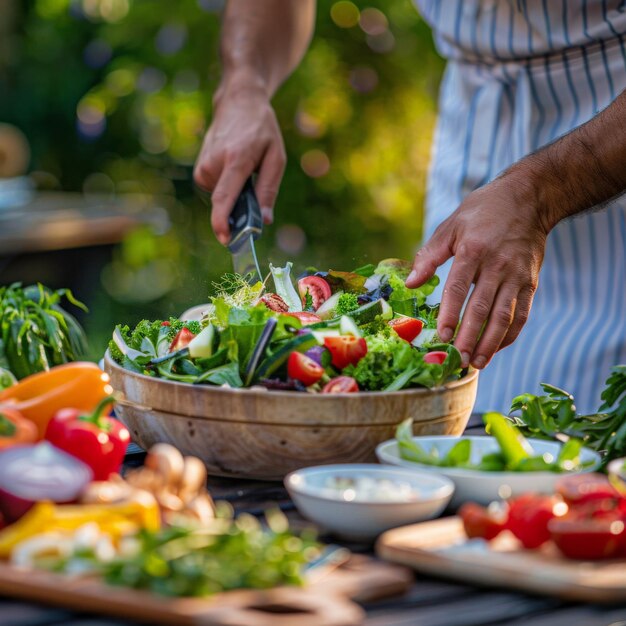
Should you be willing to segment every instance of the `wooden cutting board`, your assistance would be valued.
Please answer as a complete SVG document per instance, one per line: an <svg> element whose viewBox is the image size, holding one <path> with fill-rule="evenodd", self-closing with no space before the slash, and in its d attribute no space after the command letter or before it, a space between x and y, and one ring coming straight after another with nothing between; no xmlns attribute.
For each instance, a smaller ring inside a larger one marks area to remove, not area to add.
<svg viewBox="0 0 626 626"><path fill-rule="evenodd" d="M110 586L93 577L74 577L42 571L20 569L0 562L0 595L60 606L73 610L127 618L154 624L165 624L173 626L303 626L355 626L362 623L365 613L354 601L364 602L404 593L413 582L413 574L406 568L380 562L362 555L352 555L344 564L304 587L283 587L265 591L246 590L225 592L206 599L186 598L169 598L142 591Z"/></svg>
<svg viewBox="0 0 626 626"><path fill-rule="evenodd" d="M576 561L563 558L552 545L538 550L524 550L513 536L508 532L489 543L482 540L467 540L460 517L451 517L390 530L382 535L377 542L376 552L383 559L408 566L420 572L458 580L466 583L508 588L573 600L591 602L626 602L626 560L588 561Z"/></svg>

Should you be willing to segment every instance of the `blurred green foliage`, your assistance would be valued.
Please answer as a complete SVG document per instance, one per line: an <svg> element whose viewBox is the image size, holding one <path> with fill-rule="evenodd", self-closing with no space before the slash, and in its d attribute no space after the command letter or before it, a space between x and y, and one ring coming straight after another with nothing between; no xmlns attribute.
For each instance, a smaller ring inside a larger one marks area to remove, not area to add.
<svg viewBox="0 0 626 626"><path fill-rule="evenodd" d="M219 79L219 0L26 0L9 3L13 11L3 17L7 33L0 61L0 119L15 124L27 134L33 150L32 169L49 174L42 178L66 190L99 189L153 194L169 212L173 230L161 235L142 228L115 251L113 261L96 280L102 280L103 288L97 302L89 303L93 313L88 326L96 354L101 349L112 325L121 320L133 322L143 315L167 316L206 299L211 280L229 268L230 258L210 233L208 210L194 197L191 182L192 166L211 116L211 97ZM424 188L434 121L436 95L443 64L433 48L430 32L409 0L319 0L316 35L304 62L276 95L275 107L283 129L289 162L276 207L276 221L259 244L261 256L278 264L289 257L299 266L348 268L389 256L410 257L421 235ZM137 278L154 288L133 299Z"/></svg>

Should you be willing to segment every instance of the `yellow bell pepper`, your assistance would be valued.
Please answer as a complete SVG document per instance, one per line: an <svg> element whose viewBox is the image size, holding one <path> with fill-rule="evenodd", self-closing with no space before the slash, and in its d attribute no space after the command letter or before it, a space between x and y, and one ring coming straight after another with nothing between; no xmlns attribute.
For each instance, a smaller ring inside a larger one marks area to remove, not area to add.
<svg viewBox="0 0 626 626"><path fill-rule="evenodd" d="M152 503L131 502L118 504L68 505L56 505L50 502L38 502L18 521L0 531L0 558L9 558L14 547L23 541L44 532L74 530L89 522L97 523L103 532L107 532L115 540L130 532L142 529L153 531L160 529L160 513L156 502Z"/></svg>

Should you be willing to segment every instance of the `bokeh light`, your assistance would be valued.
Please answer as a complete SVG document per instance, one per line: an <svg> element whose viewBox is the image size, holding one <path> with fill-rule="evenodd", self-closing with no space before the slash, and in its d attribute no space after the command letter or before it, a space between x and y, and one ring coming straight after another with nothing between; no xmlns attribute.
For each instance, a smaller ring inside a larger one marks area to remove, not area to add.
<svg viewBox="0 0 626 626"><path fill-rule="evenodd" d="M302 109L299 109L296 114L295 119L295 123L301 135L306 137L317 138L321 137L326 132L326 123L318 117Z"/></svg>
<svg viewBox="0 0 626 626"><path fill-rule="evenodd" d="M391 31L387 30L377 35L368 35L366 39L369 47L375 52L381 54L385 54L391 52L395 46L395 38Z"/></svg>
<svg viewBox="0 0 626 626"><path fill-rule="evenodd" d="M83 52L83 58L87 66L96 69L104 66L111 60L112 54L112 48L107 42L101 39L94 39L86 46Z"/></svg>
<svg viewBox="0 0 626 626"><path fill-rule="evenodd" d="M359 22L360 13L358 8L354 3L347 0L341 0L333 4L330 11L331 18L336 25L342 28L350 28L356 26Z"/></svg>
<svg viewBox="0 0 626 626"><path fill-rule="evenodd" d="M276 244L281 251L293 257L298 256L305 248L307 240L305 232L299 225L293 224L286 224L279 227L276 232Z"/></svg>
<svg viewBox="0 0 626 626"><path fill-rule="evenodd" d="M384 13L378 9L369 7L365 9L360 13L359 24L361 28L366 34L374 36L381 35L389 28L388 20Z"/></svg>
<svg viewBox="0 0 626 626"><path fill-rule="evenodd" d="M365 66L357 66L350 73L350 78L349 76L350 83L354 90L360 93L368 93L374 90L378 86L379 80L378 74L375 69Z"/></svg>
<svg viewBox="0 0 626 626"><path fill-rule="evenodd" d="M170 56L175 54L181 50L185 44L187 37L187 29L183 24L171 23L163 26L158 32L155 41L155 46L158 52L165 56Z"/></svg>
<svg viewBox="0 0 626 626"><path fill-rule="evenodd" d="M165 85L167 81L167 78L164 72L154 67L145 67L140 73L137 80L137 89L145 93L155 93L161 90Z"/></svg>
<svg viewBox="0 0 626 626"><path fill-rule="evenodd" d="M306 174L312 178L318 178L326 175L330 169L330 160L326 153L318 149L312 149L303 154L300 161L302 169Z"/></svg>

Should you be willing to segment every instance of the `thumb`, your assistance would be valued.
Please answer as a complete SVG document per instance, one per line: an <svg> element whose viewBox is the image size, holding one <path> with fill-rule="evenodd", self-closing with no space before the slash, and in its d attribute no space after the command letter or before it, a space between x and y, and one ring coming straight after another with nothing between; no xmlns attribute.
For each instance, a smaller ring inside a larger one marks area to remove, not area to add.
<svg viewBox="0 0 626 626"><path fill-rule="evenodd" d="M450 238L443 230L437 229L429 241L416 253L413 264L413 268L406 281L407 288L416 288L422 285L432 277L443 263L453 256Z"/></svg>

